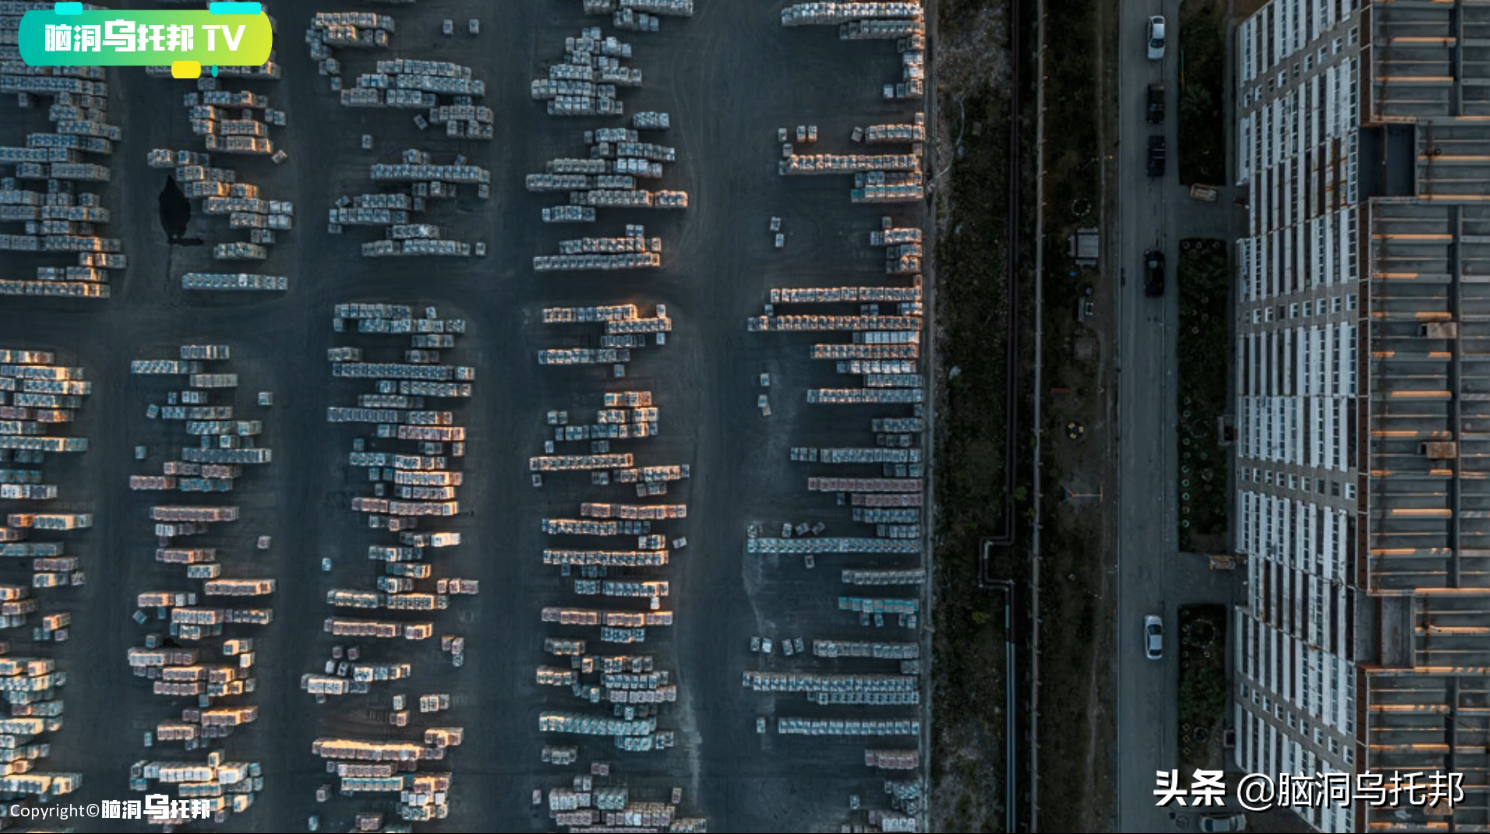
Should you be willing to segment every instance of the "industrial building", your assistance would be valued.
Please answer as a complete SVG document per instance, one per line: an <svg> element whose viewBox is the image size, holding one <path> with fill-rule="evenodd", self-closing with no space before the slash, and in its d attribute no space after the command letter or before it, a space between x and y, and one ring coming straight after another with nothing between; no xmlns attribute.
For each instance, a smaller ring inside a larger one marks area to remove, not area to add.
<svg viewBox="0 0 1490 834"><path fill-rule="evenodd" d="M1450 808L1397 805L1299 808L1297 812L1319 831L1484 829L1490 816L1490 479L1490 139L1490 5L1474 2L1273 0L1236 28L1236 173L1248 205L1248 229L1237 250L1235 547L1247 557L1247 598L1233 613L1235 766L1249 772L1305 774L1432 771L1463 773L1464 800Z"/></svg>

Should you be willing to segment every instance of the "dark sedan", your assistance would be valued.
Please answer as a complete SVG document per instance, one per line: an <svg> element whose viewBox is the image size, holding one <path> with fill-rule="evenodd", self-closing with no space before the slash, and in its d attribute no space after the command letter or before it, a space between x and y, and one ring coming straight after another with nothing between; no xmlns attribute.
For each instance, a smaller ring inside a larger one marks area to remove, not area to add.
<svg viewBox="0 0 1490 834"><path fill-rule="evenodd" d="M1155 248L1145 251L1145 294L1150 297L1159 297L1163 295L1165 287L1165 257L1163 253Z"/></svg>

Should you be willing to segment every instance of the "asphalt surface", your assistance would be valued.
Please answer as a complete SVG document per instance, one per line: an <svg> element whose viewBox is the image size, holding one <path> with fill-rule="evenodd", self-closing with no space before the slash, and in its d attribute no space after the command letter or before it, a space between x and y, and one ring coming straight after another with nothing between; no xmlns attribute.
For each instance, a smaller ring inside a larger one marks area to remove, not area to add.
<svg viewBox="0 0 1490 834"><path fill-rule="evenodd" d="M894 671L868 662L750 657L749 636L912 640L911 631L860 628L854 615L836 610L839 569L873 560L820 556L812 573L799 560L751 560L742 553L747 525L826 521L829 535L862 535L830 495L805 493L808 474L878 475L849 466L814 472L787 459L790 445L874 445L867 409L807 407L803 391L841 377L806 356L809 338L745 333L772 286L883 284L882 252L866 245L882 214L919 224L921 212L850 206L848 177L778 177L776 126L817 123L820 151L850 152L852 126L907 120L914 107L882 102L879 87L900 77L893 43L839 41L833 27L781 28L778 4L701 3L694 19L664 18L661 34L615 33L633 44L646 86L622 93L628 111L669 110L674 128L656 140L679 150L662 184L691 192L687 212L605 212L597 225L542 225L537 210L563 199L524 193L521 178L555 156L585 156L580 131L617 122L550 118L529 97L529 81L562 54L563 39L603 20L581 15L579 1L526 0L491 14L489 4L436 2L380 8L400 23L389 52L338 51L348 81L383 57L439 59L472 65L496 114L496 142L460 142L414 128L411 111L341 109L304 49L310 7L278 14L279 83L224 80L223 88L264 92L290 123L270 134L291 156L279 169L262 158L218 157L269 198L295 201L297 221L258 271L291 277L289 293L211 296L180 291L182 272L217 270L207 248L169 247L155 217L165 173L145 167L149 148L202 149L179 98L191 85L130 70L111 72L111 121L124 127L105 197L131 263L106 302L0 298L2 345L59 351L59 361L83 366L96 387L73 430L94 439L89 453L47 463L48 480L96 514L96 529L76 539L90 582L50 597L74 613L73 639L58 652L69 677L66 721L45 768L84 772L78 802L126 798L128 765L141 758L197 758L162 745L144 751L140 734L187 704L156 696L130 675L123 653L150 629L130 622L139 590L185 587L178 570L156 563L146 508L162 496L128 492L128 474L154 471L179 428L144 419L169 385L128 375L129 359L170 357L181 343L230 344L242 413L261 420L276 463L248 472L232 496L245 517L223 540L245 573L278 576L274 623L258 631L260 720L228 740L229 757L263 762L266 786L254 808L229 820L228 830L301 830L313 812L327 829L350 827L350 813L382 804L369 798L316 805L312 792L327 779L309 744L319 736L408 737L382 723L391 693L452 692L453 709L421 725L464 725L467 740L440 764L454 773L450 818L433 830L545 830L549 820L530 806L530 790L565 783L573 771L540 763L542 744L580 744L582 762L608 759L641 799L664 800L671 785L684 786L683 815L706 816L716 831L817 830L849 821L848 796L884 808L882 782L862 764L862 748L912 745L755 734L755 715L868 716L868 708L810 708L801 696L755 696L739 686L743 668ZM436 631L466 636L467 664L456 671L434 643L379 649L381 658L413 662L414 682L318 706L297 687L300 674L321 668L334 641L322 632L326 588L364 586L372 573L364 552L378 538L347 502L367 492L364 472L344 465L356 427L325 423L325 407L351 404L365 386L330 378L326 348L357 343L391 357L407 340L332 333L331 305L348 301L403 302L469 321L448 361L478 368L473 399L449 405L468 432L460 548L437 571L481 580L481 594L440 613ZM689 523L661 531L690 538L668 573L675 627L650 630L646 647L680 684L680 701L659 724L679 733L676 751L622 756L607 740L539 735L540 708L585 709L573 696L534 684L533 667L544 663L539 607L579 601L568 582L541 564L540 516L575 517L580 500L627 500L624 486L598 493L581 473L530 486L525 458L541 452L548 409L594 410L601 390L651 389L661 410L662 437L625 446L647 464L692 464L693 478L667 495L690 504ZM425 214L454 238L491 246L486 259L363 259L356 251L376 230L327 235L323 219L338 195L376 191L366 167L415 146L444 163L460 152L493 171L490 201L469 191ZM542 306L666 302L676 327L665 346L643 349L622 383L599 369L538 368L535 349L597 342L595 330L540 325ZM560 238L618 233L630 222L664 238L664 268L627 274L534 274L530 257L555 252ZM0 144L44 127L44 111L25 114L0 101ZM188 234L214 243L243 237L197 207ZM760 372L771 372L773 417L763 419L755 407ZM0 269L23 274L52 260L5 254ZM786 250L772 249L769 216L783 216ZM256 555L247 544L259 533L275 537L270 551ZM275 391L274 408L252 406L257 390ZM148 468L132 460L137 443L153 450ZM481 15L484 34L468 37L464 21ZM453 39L438 33L443 17L457 20ZM126 829L84 819L78 830ZM313 9L367 8L328 0ZM375 135L374 151L359 149L361 133ZM336 556L332 575L319 572L324 555Z"/></svg>
<svg viewBox="0 0 1490 834"><path fill-rule="evenodd" d="M1119 500L1118 711L1119 831L1159 831L1174 827L1167 811L1154 806L1155 772L1180 768L1177 746L1177 609L1182 604L1231 601L1233 577L1211 573L1199 555L1179 553L1176 525L1176 390L1175 327L1178 311L1175 271L1180 240L1192 237L1234 239L1237 217L1228 186L1214 204L1193 201L1178 180L1175 118L1179 85L1179 3L1174 0L1124 0L1119 13L1118 81L1119 113L1118 284L1114 287L1119 321ZM1144 251L1156 247L1166 254L1166 293L1159 299L1144 296ZM1166 653L1159 662L1145 659L1141 620L1150 613L1161 614L1166 624ZM1162 62L1147 59L1147 18L1155 13L1166 16L1168 46ZM1147 177L1147 137L1163 131L1169 156L1163 178ZM1166 86L1166 119L1161 126L1146 122L1147 85L1158 82Z"/></svg>

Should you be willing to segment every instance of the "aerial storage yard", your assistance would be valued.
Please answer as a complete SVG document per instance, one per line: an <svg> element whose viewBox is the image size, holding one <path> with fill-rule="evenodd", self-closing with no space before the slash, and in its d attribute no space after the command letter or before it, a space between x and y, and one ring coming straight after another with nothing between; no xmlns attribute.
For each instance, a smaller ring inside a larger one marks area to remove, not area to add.
<svg viewBox="0 0 1490 834"><path fill-rule="evenodd" d="M32 68L11 59L21 12L51 3L0 2L0 190L0 552L0 722L9 738L0 791L7 802L202 799L209 813L192 830L924 830L928 712L929 343L921 263L925 257L926 27L920 2L758 4L717 0L547 0L270 3L277 41L270 63L179 80L160 68ZM150 830L146 821L79 819L77 830Z"/></svg>

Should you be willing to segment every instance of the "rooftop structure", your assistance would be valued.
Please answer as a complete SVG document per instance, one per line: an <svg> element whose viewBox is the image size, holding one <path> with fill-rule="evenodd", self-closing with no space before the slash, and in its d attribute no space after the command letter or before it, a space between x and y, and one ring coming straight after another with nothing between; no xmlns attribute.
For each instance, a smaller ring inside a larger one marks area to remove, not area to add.
<svg viewBox="0 0 1490 834"><path fill-rule="evenodd" d="M1237 550L1248 557L1248 602L1235 610L1237 766L1272 773L1435 771L1463 773L1464 799L1451 809L1402 806L1298 809L1319 830L1474 828L1490 824L1490 483L1490 110L1490 5L1468 2L1318 2L1274 0L1238 28L1238 178L1249 194L1249 234L1239 242Z"/></svg>

